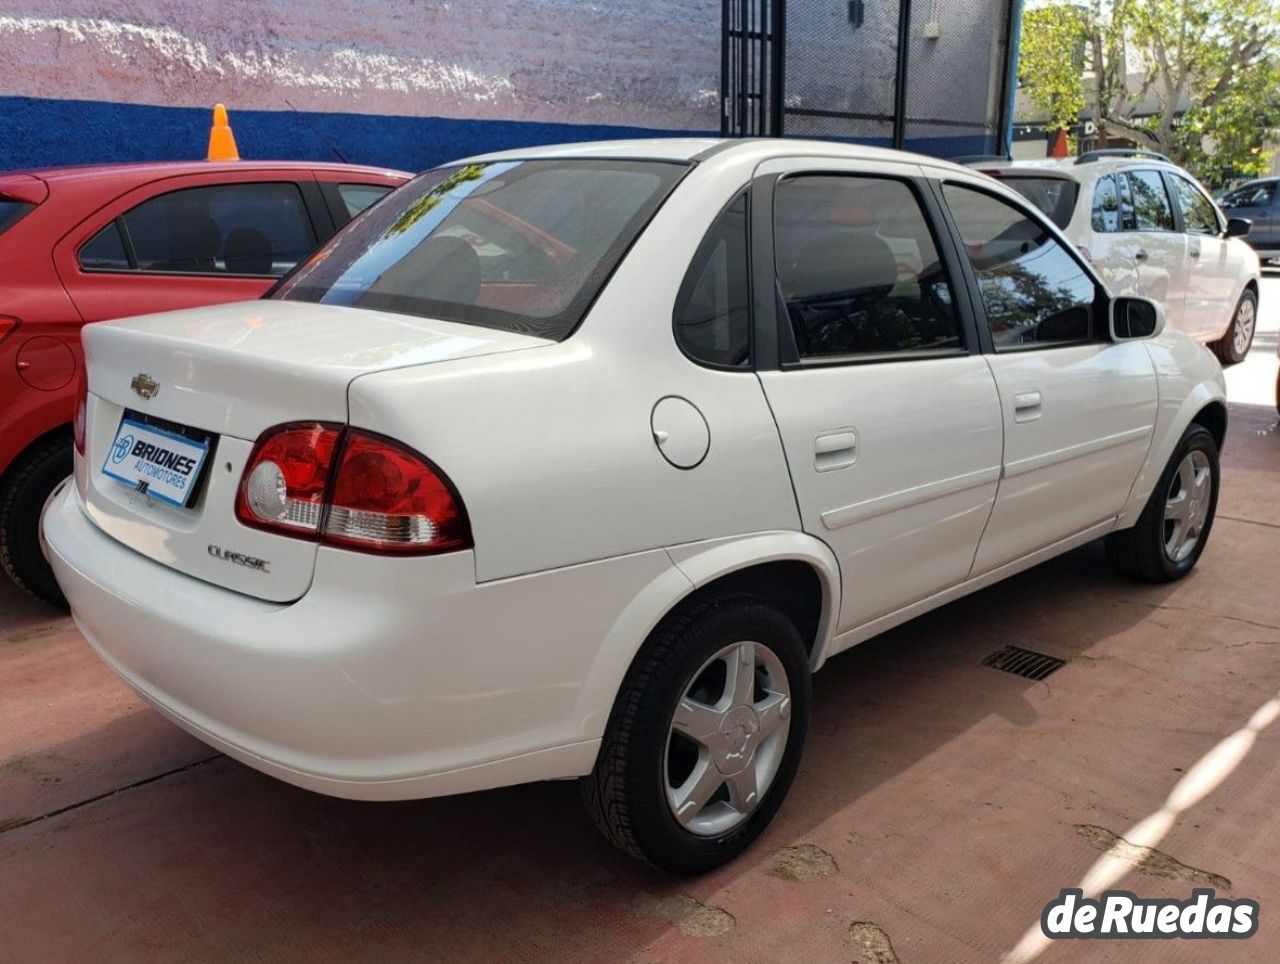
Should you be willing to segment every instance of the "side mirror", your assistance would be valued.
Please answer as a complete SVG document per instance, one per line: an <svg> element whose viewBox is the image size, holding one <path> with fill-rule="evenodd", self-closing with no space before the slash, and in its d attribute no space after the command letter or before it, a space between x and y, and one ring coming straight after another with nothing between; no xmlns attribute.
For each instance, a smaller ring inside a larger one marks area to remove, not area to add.
<svg viewBox="0 0 1280 964"><path fill-rule="evenodd" d="M1161 333L1165 326L1165 313L1162 305L1150 299L1138 297L1117 297L1110 304L1110 333L1112 341L1122 341L1153 337Z"/></svg>
<svg viewBox="0 0 1280 964"><path fill-rule="evenodd" d="M1252 226L1252 222L1250 219L1234 217L1229 217L1226 229L1226 237L1244 237L1250 233Z"/></svg>

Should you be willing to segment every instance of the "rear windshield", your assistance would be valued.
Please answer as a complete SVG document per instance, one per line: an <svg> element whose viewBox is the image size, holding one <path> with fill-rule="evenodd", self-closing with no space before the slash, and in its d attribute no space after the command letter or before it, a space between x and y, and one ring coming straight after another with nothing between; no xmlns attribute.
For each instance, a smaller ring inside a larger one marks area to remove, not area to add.
<svg viewBox="0 0 1280 964"><path fill-rule="evenodd" d="M28 203L0 198L0 234L34 209L35 205Z"/></svg>
<svg viewBox="0 0 1280 964"><path fill-rule="evenodd" d="M1004 175L1001 180L1020 193L1060 228L1065 229L1070 222L1079 190L1078 184L1074 181L1062 178Z"/></svg>
<svg viewBox="0 0 1280 964"><path fill-rule="evenodd" d="M353 221L275 289L271 298L370 308L511 330L560 341L572 333L624 253L687 170L688 165L648 161L592 160L550 160L482 163L432 170L403 186Z"/></svg>

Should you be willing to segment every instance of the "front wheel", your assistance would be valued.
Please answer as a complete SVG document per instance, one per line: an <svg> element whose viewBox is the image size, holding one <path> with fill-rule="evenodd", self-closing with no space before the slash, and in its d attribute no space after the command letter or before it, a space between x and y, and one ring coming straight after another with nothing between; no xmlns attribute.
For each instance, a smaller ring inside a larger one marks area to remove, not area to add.
<svg viewBox="0 0 1280 964"><path fill-rule="evenodd" d="M1233 315L1231 323L1222 338L1211 346L1223 364L1238 364L1244 360L1252 344L1255 332L1258 297L1252 289L1245 289Z"/></svg>
<svg viewBox="0 0 1280 964"><path fill-rule="evenodd" d="M1107 536L1106 547L1113 562L1122 572L1150 582L1168 582L1182 578L1194 567L1206 544L1215 516L1219 482L1218 448L1212 434L1201 425L1192 424L1184 434L1136 524L1131 528Z"/></svg>
<svg viewBox="0 0 1280 964"><path fill-rule="evenodd" d="M807 729L810 701L810 678L806 648L796 628L782 611L746 594L724 594L689 605L660 624L641 649L619 693L594 770L582 782L583 799L594 821L610 840L627 853L674 873L695 874L710 870L738 856L774 817L795 775Z"/></svg>

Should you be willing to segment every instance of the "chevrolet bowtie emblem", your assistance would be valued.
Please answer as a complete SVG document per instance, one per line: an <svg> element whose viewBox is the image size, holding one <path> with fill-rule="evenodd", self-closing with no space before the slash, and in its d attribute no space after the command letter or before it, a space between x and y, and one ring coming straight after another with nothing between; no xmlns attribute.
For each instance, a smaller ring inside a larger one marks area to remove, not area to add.
<svg viewBox="0 0 1280 964"><path fill-rule="evenodd" d="M159 383L148 375L141 373L133 378L131 382L131 388L138 396L144 400L150 400L156 396L160 387Z"/></svg>

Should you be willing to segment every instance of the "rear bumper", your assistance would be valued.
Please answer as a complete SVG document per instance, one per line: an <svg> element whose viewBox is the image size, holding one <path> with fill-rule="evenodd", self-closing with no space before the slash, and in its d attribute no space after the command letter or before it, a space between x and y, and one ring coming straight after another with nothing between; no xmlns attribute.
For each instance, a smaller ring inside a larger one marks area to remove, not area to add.
<svg viewBox="0 0 1280 964"><path fill-rule="evenodd" d="M359 799L408 799L587 773L593 764L613 690L587 684L597 677L597 656L630 598L655 580L669 578L671 562L661 550L477 586L471 552L395 560L321 548L311 591L292 605L261 601L179 574L128 549L100 531L83 514L75 487L68 487L48 506L43 529L51 563L85 637L113 670L175 723L225 753L288 782L328 794Z"/></svg>

